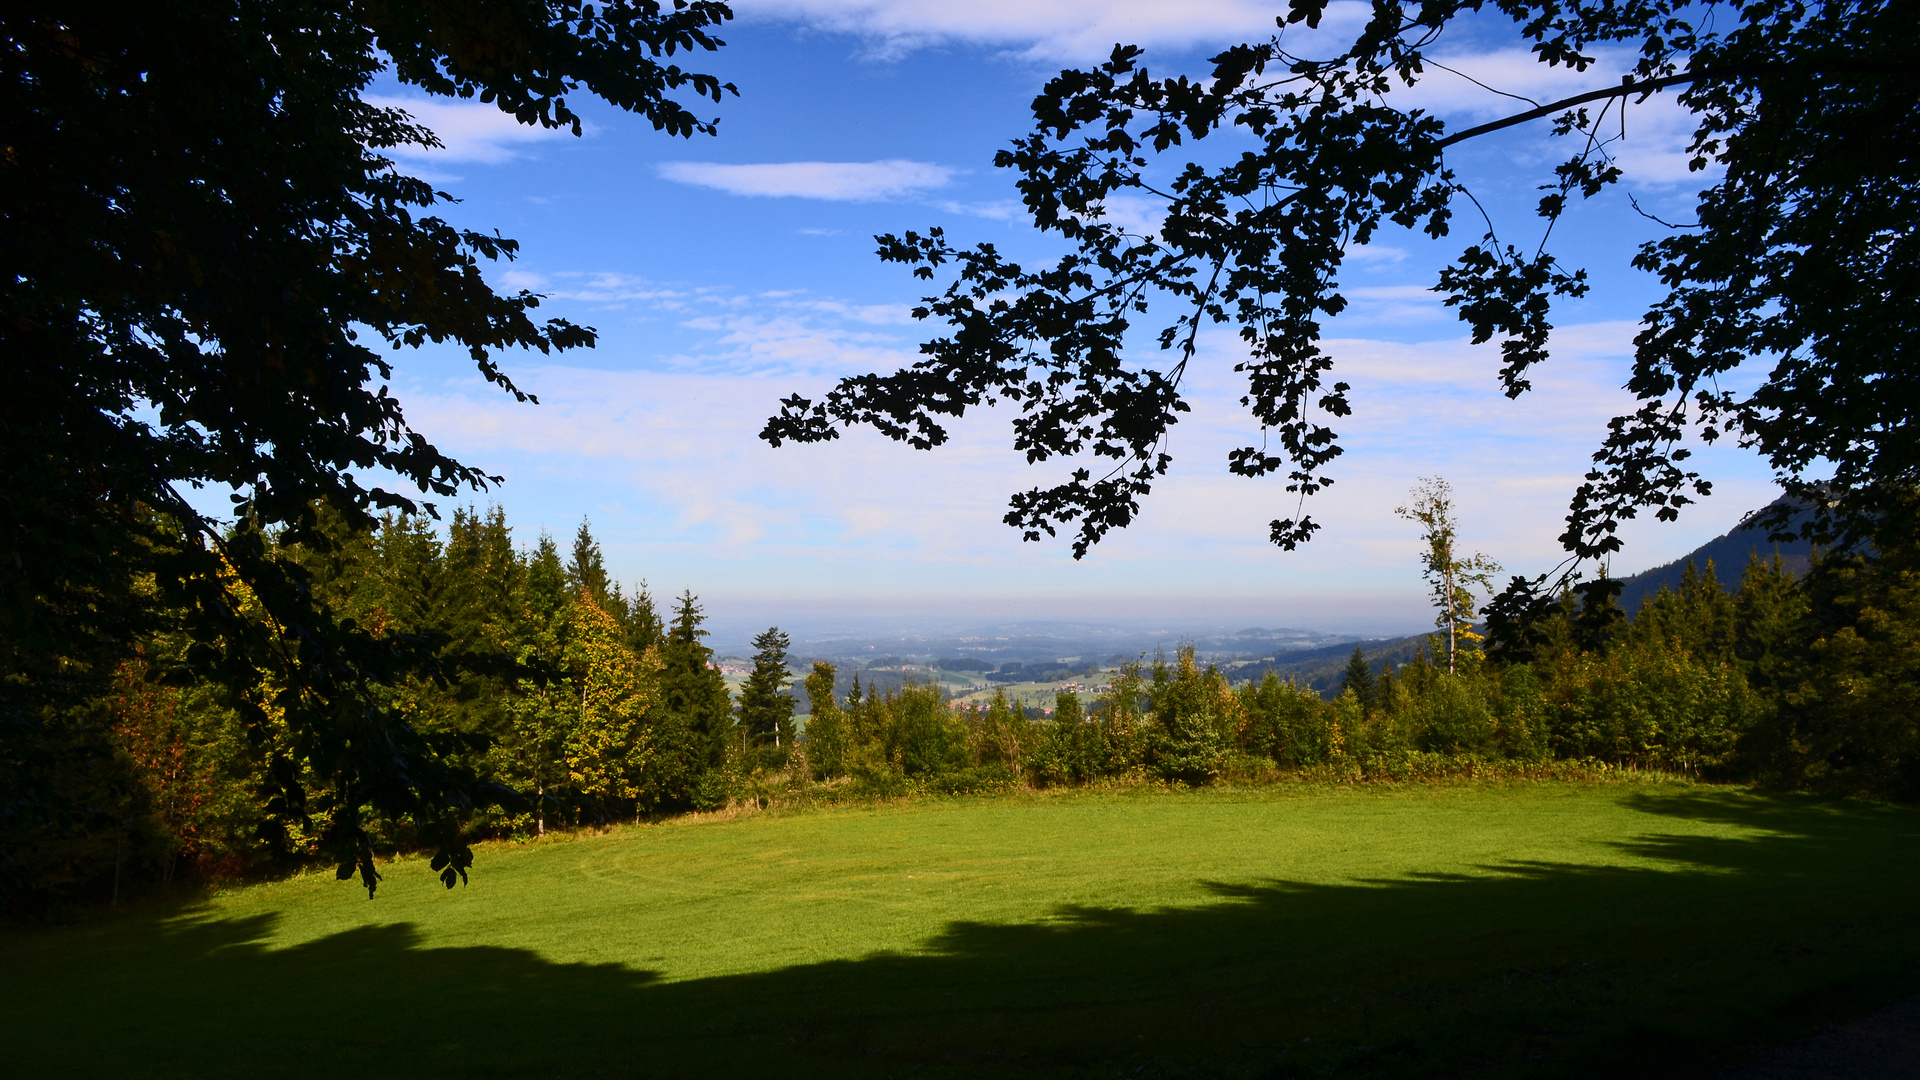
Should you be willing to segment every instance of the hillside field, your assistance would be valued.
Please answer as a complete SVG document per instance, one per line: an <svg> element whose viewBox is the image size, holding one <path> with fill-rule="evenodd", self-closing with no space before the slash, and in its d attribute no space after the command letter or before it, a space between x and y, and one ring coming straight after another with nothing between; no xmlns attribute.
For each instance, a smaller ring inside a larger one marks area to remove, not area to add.
<svg viewBox="0 0 1920 1080"><path fill-rule="evenodd" d="M50 927L12 928L0 940L0 1037L10 1076L446 1076L451 1077L938 1076L1711 1075L1744 1046L1777 1041L1920 989L1920 812L1756 794L1700 784L1649 783L1091 791L763 813L481 848L472 885L444 892L418 860L389 865L379 897L319 874Z"/></svg>

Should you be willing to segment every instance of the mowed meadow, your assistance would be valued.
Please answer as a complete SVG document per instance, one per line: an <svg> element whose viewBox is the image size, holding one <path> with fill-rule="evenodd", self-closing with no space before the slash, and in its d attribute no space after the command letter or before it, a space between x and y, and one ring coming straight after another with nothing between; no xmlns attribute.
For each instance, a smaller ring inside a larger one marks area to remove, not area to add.
<svg viewBox="0 0 1920 1080"><path fill-rule="evenodd" d="M1706 1075L1743 1052L1911 992L1920 959L1920 812L1872 804L1757 795L1728 786L1653 782L1088 790L756 813L482 847L471 885L444 891L420 860L386 864L379 896L319 874L93 916L76 925L13 928L0 942L0 1033L11 1076L885 1076Z"/></svg>

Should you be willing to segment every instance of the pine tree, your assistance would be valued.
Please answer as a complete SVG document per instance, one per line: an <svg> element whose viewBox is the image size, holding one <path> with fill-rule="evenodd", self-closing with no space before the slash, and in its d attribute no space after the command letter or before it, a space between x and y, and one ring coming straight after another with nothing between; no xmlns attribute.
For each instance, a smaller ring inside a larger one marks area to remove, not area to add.
<svg viewBox="0 0 1920 1080"><path fill-rule="evenodd" d="M1796 619L1792 600L1752 597L1751 608L1774 624L1771 630L1755 627L1753 639L1784 633L1794 639L1792 664L1776 667L1771 692L1776 708L1749 740L1748 752L1770 784L1842 794L1890 796L1904 801L1920 797L1920 545L1887 538L1888 546L1869 557L1856 553L1818 554L1799 590L1804 613ZM1779 586L1756 580L1754 592L1773 592Z"/></svg>
<svg viewBox="0 0 1920 1080"><path fill-rule="evenodd" d="M455 509L443 558L446 585L448 654L458 672L452 689L458 729L499 740L509 735L506 713L511 682L502 662L512 658L519 625L525 613L525 567L515 551L502 508L496 505L483 518L469 509Z"/></svg>
<svg viewBox="0 0 1920 1080"><path fill-rule="evenodd" d="M565 605L569 592L564 568L559 557L557 546L550 534L543 532L526 566L527 596L532 618L543 621L553 618Z"/></svg>
<svg viewBox="0 0 1920 1080"><path fill-rule="evenodd" d="M1794 650L1808 634L1804 623L1808 614L1808 595L1777 553L1769 560L1762 560L1757 553L1751 556L1735 597L1737 636L1735 650L1740 666L1753 688L1767 694L1782 685L1791 669Z"/></svg>
<svg viewBox="0 0 1920 1080"><path fill-rule="evenodd" d="M793 700L785 691L791 680L787 668L788 636L774 627L752 639L755 652L753 669L741 692L740 719L746 741L751 746L791 747L793 740Z"/></svg>
<svg viewBox="0 0 1920 1080"><path fill-rule="evenodd" d="M1342 690L1352 690L1363 707L1371 713L1377 706L1377 688L1376 679L1360 645L1356 646L1341 677Z"/></svg>
<svg viewBox="0 0 1920 1080"><path fill-rule="evenodd" d="M379 595L390 628L401 633L423 635L443 632L446 624L446 582L441 562L442 546L429 520L421 515L389 515L384 517L374 543Z"/></svg>
<svg viewBox="0 0 1920 1080"><path fill-rule="evenodd" d="M587 594L603 612L610 608L611 593L609 576L606 571L600 545L591 533L589 522L583 518L573 543L571 557L566 568L566 581L569 592L575 595ZM625 614L623 603L620 615Z"/></svg>
<svg viewBox="0 0 1920 1080"><path fill-rule="evenodd" d="M665 760L670 787L660 794L670 804L691 803L702 783L724 766L733 723L730 697L721 673L711 663L712 652L702 643L704 616L689 589L680 600L663 654L662 701L671 730L670 743L658 749Z"/></svg>
<svg viewBox="0 0 1920 1080"><path fill-rule="evenodd" d="M665 642L665 626L650 592L647 582L643 580L636 594L628 603L625 624L628 644L636 653L640 653L650 646L661 645Z"/></svg>
<svg viewBox="0 0 1920 1080"><path fill-rule="evenodd" d="M1062 691L1056 694L1056 704L1052 720L1057 724L1070 727L1082 722L1084 714L1078 694L1072 691Z"/></svg>
<svg viewBox="0 0 1920 1080"><path fill-rule="evenodd" d="M1663 588L1645 599L1626 632L1631 640L1643 644L1678 647L1706 663L1731 662L1735 647L1737 613L1734 599L1721 585L1710 559L1703 573L1691 558L1684 567L1678 592Z"/></svg>
<svg viewBox="0 0 1920 1080"><path fill-rule="evenodd" d="M350 619L362 627L373 626L385 617L373 614L381 608L379 592L375 580L374 530L356 524L329 503L320 500L314 504L315 521L310 542L282 548L281 555L300 567L306 574L313 597L337 618Z"/></svg>
<svg viewBox="0 0 1920 1080"><path fill-rule="evenodd" d="M510 638L514 657L523 672L506 712L506 732L493 751L497 774L504 781L525 790L533 799L535 833L544 833L546 824L561 805L556 796L565 790L567 779L564 767L565 747L577 709L573 707L574 696L564 677L569 604L564 570L554 539L544 531L524 564L524 603Z"/></svg>

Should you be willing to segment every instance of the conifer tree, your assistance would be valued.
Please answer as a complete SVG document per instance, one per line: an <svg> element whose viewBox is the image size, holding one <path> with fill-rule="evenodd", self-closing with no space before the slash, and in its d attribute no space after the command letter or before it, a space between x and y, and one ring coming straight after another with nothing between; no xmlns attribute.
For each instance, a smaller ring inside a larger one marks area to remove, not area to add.
<svg viewBox="0 0 1920 1080"><path fill-rule="evenodd" d="M527 595L531 616L538 620L551 619L564 605L569 597L564 567L559 557L557 546L550 534L543 531L526 565Z"/></svg>
<svg viewBox="0 0 1920 1080"><path fill-rule="evenodd" d="M499 505L494 505L483 518L471 512L455 511L444 556L451 630L456 648L504 650L525 613L526 567L513 545L511 530Z"/></svg>
<svg viewBox="0 0 1920 1080"><path fill-rule="evenodd" d="M793 740L793 699L785 692L791 681L787 668L787 650L791 641L776 626L752 639L755 650L754 667L741 692L740 719L749 746L791 747Z"/></svg>
<svg viewBox="0 0 1920 1080"><path fill-rule="evenodd" d="M636 593L627 606L625 623L628 645L638 654L650 646L663 645L666 637L665 626L650 592L647 582L643 580Z"/></svg>
<svg viewBox="0 0 1920 1080"><path fill-rule="evenodd" d="M387 628L402 633L417 635L435 634L444 630L446 581L441 571L441 543L429 519L417 514L388 514L383 517L373 545L377 563L377 593L386 616Z"/></svg>
<svg viewBox="0 0 1920 1080"><path fill-rule="evenodd" d="M662 703L673 731L668 744L660 748L671 784L662 794L671 803L692 799L701 782L724 765L733 725L731 702L722 674L711 663L712 652L701 642L708 632L701 628L705 618L690 589L680 598L663 654Z"/></svg>
<svg viewBox="0 0 1920 1080"><path fill-rule="evenodd" d="M338 618L349 619L361 627L373 625L369 617L381 608L380 590L376 586L375 532L371 527L353 520L326 501L317 501L313 507L315 518L311 541L281 546L280 554L307 574L307 583L315 602L331 611Z"/></svg>
<svg viewBox="0 0 1920 1080"><path fill-rule="evenodd" d="M1740 666L1753 687L1765 693L1780 687L1789 675L1794 648L1803 638L1808 610L1807 594L1777 553L1769 560L1762 560L1757 553L1751 556L1735 598L1737 629L1735 651Z"/></svg>
<svg viewBox="0 0 1920 1080"><path fill-rule="evenodd" d="M1342 691L1351 690L1364 708L1370 712L1377 708L1376 679L1360 645L1356 646L1341 677Z"/></svg>
<svg viewBox="0 0 1920 1080"><path fill-rule="evenodd" d="M506 736L495 745L494 755L501 780L520 788L532 797L534 832L541 834L558 805L554 794L565 785L564 750L571 727L573 695L564 678L569 602L563 565L554 539L543 531L525 563L523 609L512 634L512 648L521 672L514 695L506 709Z"/></svg>
<svg viewBox="0 0 1920 1080"><path fill-rule="evenodd" d="M611 588L600 545L591 533L589 522L583 518L573 543L570 560L566 567L566 580L569 592L576 595L583 594L588 595L603 612L610 608ZM620 614L625 614L623 605Z"/></svg>
<svg viewBox="0 0 1920 1080"><path fill-rule="evenodd" d="M1602 576L1574 586L1570 592L1570 598L1578 598L1578 606L1569 619L1573 642L1583 651L1606 653L1627 628L1626 614L1617 601L1624 585L1620 580L1611 578L1603 568Z"/></svg>

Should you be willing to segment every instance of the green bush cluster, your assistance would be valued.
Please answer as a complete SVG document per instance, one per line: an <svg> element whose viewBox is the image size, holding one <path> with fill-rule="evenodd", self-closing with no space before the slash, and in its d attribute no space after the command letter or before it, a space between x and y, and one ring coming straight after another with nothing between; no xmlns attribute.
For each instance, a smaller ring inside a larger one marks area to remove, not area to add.
<svg viewBox="0 0 1920 1080"><path fill-rule="evenodd" d="M1660 770L1785 787L1898 797L1920 793L1920 743L1913 726L1920 699L1920 576L1886 559L1824 560L1801 582L1778 561L1752 560L1736 590L1725 590L1712 570L1687 566L1680 587L1650 596L1631 620L1607 608L1609 593L1579 605L1570 594L1536 631L1538 641L1523 660L1490 655L1470 633L1449 672L1439 640L1401 669L1374 673L1358 658L1333 700L1273 676L1237 687L1183 648L1171 662L1127 665L1104 696L1090 703L1062 692L1050 717L1031 718L998 695L984 707L943 707L930 686L834 701L832 667L821 663L807 683L814 709L804 743L813 781L850 777L859 792L974 791L1012 784L1041 787L1133 779L1193 785L1294 774L1400 780L1572 762L1598 767Z"/></svg>

